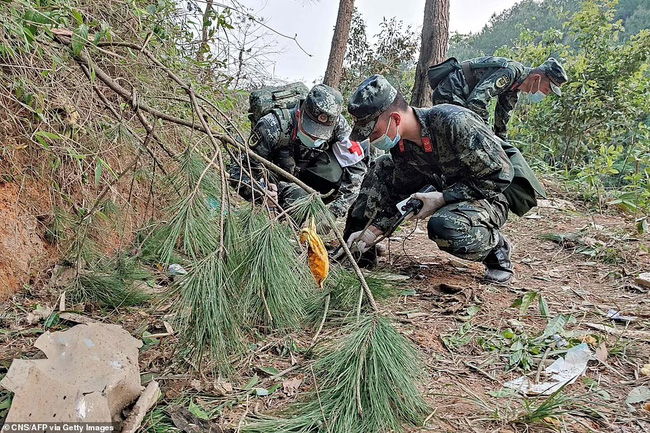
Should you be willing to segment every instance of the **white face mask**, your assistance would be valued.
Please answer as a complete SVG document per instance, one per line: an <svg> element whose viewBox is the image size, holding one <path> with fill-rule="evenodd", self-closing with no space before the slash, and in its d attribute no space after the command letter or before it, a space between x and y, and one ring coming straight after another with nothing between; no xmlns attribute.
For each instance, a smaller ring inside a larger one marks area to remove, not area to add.
<svg viewBox="0 0 650 433"><path fill-rule="evenodd" d="M541 79L540 77L540 81L537 82L537 91L533 92L532 91L529 93L527 98L529 102L535 104L540 102L545 98L546 94L545 94L539 90L541 83Z"/></svg>
<svg viewBox="0 0 650 433"><path fill-rule="evenodd" d="M546 95L540 91L536 92L528 95L528 101L534 104L541 102L544 99Z"/></svg>

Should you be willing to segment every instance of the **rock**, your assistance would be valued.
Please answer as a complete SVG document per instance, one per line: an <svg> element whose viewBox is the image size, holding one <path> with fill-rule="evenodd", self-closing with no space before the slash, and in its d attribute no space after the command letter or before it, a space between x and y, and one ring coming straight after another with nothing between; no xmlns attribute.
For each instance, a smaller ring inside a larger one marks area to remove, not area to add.
<svg viewBox="0 0 650 433"><path fill-rule="evenodd" d="M647 273L641 273L635 280L636 284L645 288L650 289L650 272L645 272Z"/></svg>
<svg viewBox="0 0 650 433"><path fill-rule="evenodd" d="M14 360L7 374L0 384L15 394L11 407L5 423L40 423L45 422L100 423L121 422L121 411L141 394L141 389L138 362L138 350L143 344L119 326L107 324L94 323L75 326L65 331L42 334L33 345L46 355L47 359L27 360Z"/></svg>

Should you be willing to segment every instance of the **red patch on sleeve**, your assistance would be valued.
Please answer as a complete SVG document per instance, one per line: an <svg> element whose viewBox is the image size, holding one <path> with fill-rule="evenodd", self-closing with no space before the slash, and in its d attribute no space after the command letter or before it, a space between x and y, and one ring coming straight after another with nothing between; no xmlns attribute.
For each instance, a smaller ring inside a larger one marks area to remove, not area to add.
<svg viewBox="0 0 650 433"><path fill-rule="evenodd" d="M399 148L401 153L405 152L405 147L402 139L401 141L400 139L399 144Z"/></svg>
<svg viewBox="0 0 650 433"><path fill-rule="evenodd" d="M422 137L423 149L424 147L425 152L429 153L433 152L433 151L430 139L427 137Z"/></svg>
<svg viewBox="0 0 650 433"><path fill-rule="evenodd" d="M363 151L361 147L359 142L355 141L350 141L351 145L348 149L350 153L355 154L356 154L361 157L363 156Z"/></svg>

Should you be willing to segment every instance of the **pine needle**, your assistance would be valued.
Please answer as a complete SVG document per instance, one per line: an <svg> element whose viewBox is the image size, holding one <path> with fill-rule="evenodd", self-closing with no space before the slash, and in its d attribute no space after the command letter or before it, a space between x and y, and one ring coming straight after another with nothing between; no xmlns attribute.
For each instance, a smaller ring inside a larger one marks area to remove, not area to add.
<svg viewBox="0 0 650 433"><path fill-rule="evenodd" d="M141 304L149 299L148 295L135 288L134 282L150 279L151 275L142 268L135 259L122 256L118 256L106 262L99 261L88 267L92 270L81 270L70 292L71 302L83 302L88 301L97 302L102 305L115 308L125 306L132 306Z"/></svg>
<svg viewBox="0 0 650 433"><path fill-rule="evenodd" d="M329 308L329 316L338 324L340 324L340 319L345 319L349 316L356 310L359 299L360 283L356 275L352 272L340 266L332 266L330 272L330 276L326 283L326 289L325 293L319 292L311 299L307 307L307 322L314 327L322 319L326 296L330 293L331 297ZM369 287L376 299L385 299L396 293L395 282L381 277L381 275L373 274L365 277ZM369 306L365 297L363 297L364 306Z"/></svg>
<svg viewBox="0 0 650 433"><path fill-rule="evenodd" d="M417 425L428 409L414 384L421 378L421 369L415 351L405 338L396 331L387 320L371 314L350 325L346 330L347 335L340 344L316 363L315 370L320 382L308 401L298 404L288 415L293 417L286 419L275 418L262 420L245 427L244 431L252 433L265 432L304 432L321 431L355 433L376 433L390 431L401 431L404 423Z"/></svg>
<svg viewBox="0 0 650 433"><path fill-rule="evenodd" d="M179 171L170 178L170 187L181 193L184 198L171 207L169 212L172 216L167 223L152 236L152 241L156 241L158 248L154 254L164 264L169 264L178 252L193 260L197 260L209 254L219 247L219 225L218 220L220 204L216 197L220 197L219 184L212 170L204 173L207 165L202 161L197 159L189 149L183 155L182 162Z"/></svg>
<svg viewBox="0 0 650 433"><path fill-rule="evenodd" d="M327 208L320 197L315 195L308 195L297 200L286 210L296 224L300 224L312 218L318 223L326 221L326 217L325 214L330 212Z"/></svg>
<svg viewBox="0 0 650 433"><path fill-rule="evenodd" d="M201 365L205 355L209 354L209 359L216 362L216 369L222 374L230 373L229 357L240 353L244 348L242 324L243 313L236 303L238 294L232 282L230 269L220 257L217 250L195 264L174 288L179 294L178 301L174 305L174 312L177 318L182 355L195 361L197 365Z"/></svg>
<svg viewBox="0 0 650 433"><path fill-rule="evenodd" d="M235 274L242 288L243 297L249 300L248 321L253 325L261 325L270 326L276 329L294 329L299 326L304 316L306 303L315 291L315 284L304 259L297 253L295 234L285 225L269 220L265 213L254 211L242 215L241 231L236 256L229 256L230 263L237 270Z"/></svg>

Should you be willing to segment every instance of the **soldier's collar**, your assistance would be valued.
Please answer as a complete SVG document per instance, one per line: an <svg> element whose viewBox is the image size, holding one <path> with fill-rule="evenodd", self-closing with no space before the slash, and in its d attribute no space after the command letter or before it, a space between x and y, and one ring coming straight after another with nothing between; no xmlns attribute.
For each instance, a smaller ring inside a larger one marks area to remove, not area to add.
<svg viewBox="0 0 650 433"><path fill-rule="evenodd" d="M432 145L432 141L430 132L427 121L428 113L430 109L419 108L413 107L414 112L421 126L421 134L422 147L427 154L433 152Z"/></svg>
<svg viewBox="0 0 650 433"><path fill-rule="evenodd" d="M524 67L523 72L520 76L519 78L512 87L512 90L517 90L519 87L523 82L529 75L532 70L532 68L528 67Z"/></svg>

